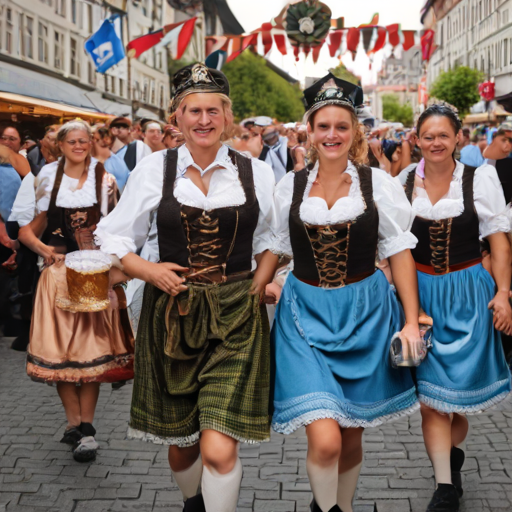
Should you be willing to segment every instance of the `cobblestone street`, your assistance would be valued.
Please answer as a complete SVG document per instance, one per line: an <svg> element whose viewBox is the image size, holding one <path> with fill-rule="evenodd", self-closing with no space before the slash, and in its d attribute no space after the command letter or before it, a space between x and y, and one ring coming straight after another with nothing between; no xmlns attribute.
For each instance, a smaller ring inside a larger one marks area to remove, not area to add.
<svg viewBox="0 0 512 512"><path fill-rule="evenodd" d="M125 440L132 385L128 385L114 392L109 384L102 386L95 424L98 431L97 438L101 446L96 462L81 465L73 460L68 446L59 442L65 426L65 418L55 388L31 382L25 374L24 354L9 349L11 339L0 340L0 511L15 512L61 512L156 511L181 512L180 493L172 479L168 465L166 448L151 444ZM374 500L380 512L424 512L434 487L432 470L422 442L419 414L410 418L367 431L365 435L365 461L357 497L356 512L372 512ZM238 512L308 512L311 496L305 468L306 444L305 434L302 430L295 435L286 437L274 434L270 443L242 447L240 455L245 469ZM471 418L471 428L464 471L465 492L460 511L497 512L512 511L512 408L510 404L500 410Z"/></svg>

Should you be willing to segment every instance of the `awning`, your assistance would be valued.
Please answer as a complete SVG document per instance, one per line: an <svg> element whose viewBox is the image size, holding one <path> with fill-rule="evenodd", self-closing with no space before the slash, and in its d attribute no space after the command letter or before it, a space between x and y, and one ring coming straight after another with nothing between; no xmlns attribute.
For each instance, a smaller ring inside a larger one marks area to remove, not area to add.
<svg viewBox="0 0 512 512"><path fill-rule="evenodd" d="M464 119L464 124L473 124L491 122L499 120L500 118L504 118L508 116L512 116L512 113L506 111L502 106L498 104L489 112L476 114L471 114L467 115Z"/></svg>
<svg viewBox="0 0 512 512"><path fill-rule="evenodd" d="M100 92L93 91L91 92L87 92L86 95L98 110L118 117L131 117L131 111L132 113L131 105L115 102L108 99L104 98Z"/></svg>
<svg viewBox="0 0 512 512"><path fill-rule="evenodd" d="M508 94L494 98L500 104L506 109L510 111L512 110L512 93L508 93Z"/></svg>
<svg viewBox="0 0 512 512"><path fill-rule="evenodd" d="M70 118L79 117L85 120L106 120L114 116L93 110L84 109L27 96L6 92L0 92L0 113L19 114L26 114L36 116L53 116L61 118Z"/></svg>
<svg viewBox="0 0 512 512"><path fill-rule="evenodd" d="M60 79L42 74L35 71L2 61L0 67L0 91L8 93L16 94L48 101L55 103L77 107L83 109L97 110L95 106L86 95L87 91L77 86Z"/></svg>

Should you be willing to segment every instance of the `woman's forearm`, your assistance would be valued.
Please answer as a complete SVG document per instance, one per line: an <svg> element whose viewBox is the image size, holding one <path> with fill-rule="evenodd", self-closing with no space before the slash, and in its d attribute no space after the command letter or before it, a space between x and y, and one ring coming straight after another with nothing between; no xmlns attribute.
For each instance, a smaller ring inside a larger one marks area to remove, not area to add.
<svg viewBox="0 0 512 512"><path fill-rule="evenodd" d="M257 263L257 268L255 273L255 277L257 276L259 282L262 283L267 284L271 282L277 269L280 257L267 250L262 253L254 257Z"/></svg>
<svg viewBox="0 0 512 512"><path fill-rule="evenodd" d="M140 279L144 281L148 281L148 270L153 263L146 260L134 253L129 253L121 259L123 267L122 271L128 276L133 279L134 278Z"/></svg>
<svg viewBox="0 0 512 512"><path fill-rule="evenodd" d="M508 293L510 290L512 269L511 268L511 252L510 243L508 237L505 233L498 233L488 236L487 238L490 244L491 252L491 258L492 272L497 286L498 292L504 292Z"/></svg>
<svg viewBox="0 0 512 512"><path fill-rule="evenodd" d="M39 255L44 257L49 247L43 243L36 235L33 230L31 224L26 225L20 228L18 236L18 240L28 248L32 251Z"/></svg>
<svg viewBox="0 0 512 512"><path fill-rule="evenodd" d="M390 257L389 259L393 280L404 309L407 324L418 325L419 305L417 275L416 268L410 250L407 249Z"/></svg>

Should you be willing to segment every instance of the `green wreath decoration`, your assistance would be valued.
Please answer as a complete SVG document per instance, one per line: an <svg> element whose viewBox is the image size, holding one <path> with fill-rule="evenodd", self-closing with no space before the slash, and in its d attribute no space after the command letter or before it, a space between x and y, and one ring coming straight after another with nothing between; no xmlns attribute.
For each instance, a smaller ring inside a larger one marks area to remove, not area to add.
<svg viewBox="0 0 512 512"><path fill-rule="evenodd" d="M286 32L291 44L294 46L308 45L309 46L317 46L322 44L330 29L332 13L329 7L323 3L317 0L304 0L300 2L289 6L286 15L286 20L285 24Z"/></svg>

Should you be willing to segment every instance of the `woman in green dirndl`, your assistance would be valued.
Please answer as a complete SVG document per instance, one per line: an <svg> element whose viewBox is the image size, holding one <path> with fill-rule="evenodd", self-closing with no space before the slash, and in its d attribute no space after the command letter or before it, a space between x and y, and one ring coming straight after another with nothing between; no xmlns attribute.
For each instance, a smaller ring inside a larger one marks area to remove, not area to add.
<svg viewBox="0 0 512 512"><path fill-rule="evenodd" d="M146 283L136 345L134 388L129 433L130 437L169 445L169 462L175 479L183 494L186 510L200 510L203 505L198 490L200 481L206 512L235 512L243 472L237 451L239 442L255 443L267 440L270 434L269 397L269 329L265 306L260 302L265 286L272 280L278 258L270 252L274 176L271 168L263 162L243 156L222 143L233 121L228 81L222 73L197 63L177 72L173 79L174 95L171 105L171 120L185 136L185 146L156 152L141 161L132 173L122 198L115 210L99 224L96 233L103 251L116 257L125 273ZM151 229L156 226L160 263L151 263L137 256ZM253 272L253 259L257 265Z"/></svg>

